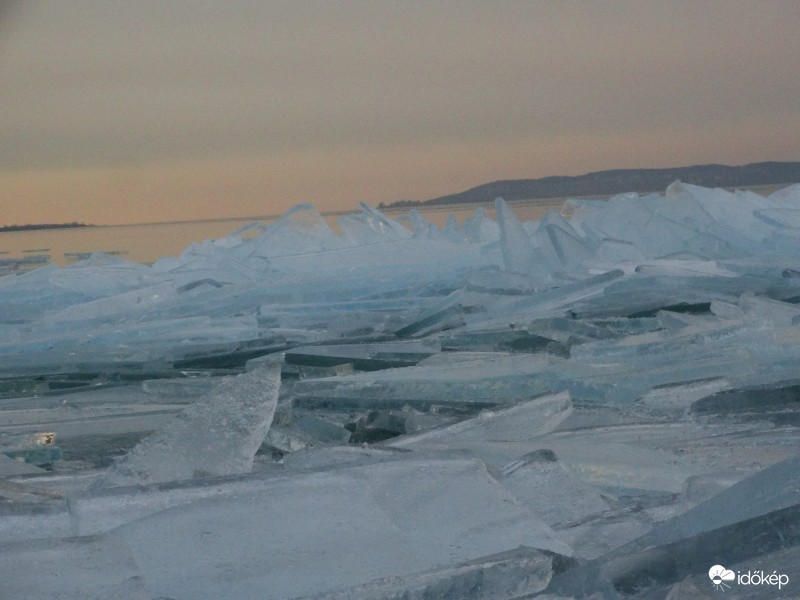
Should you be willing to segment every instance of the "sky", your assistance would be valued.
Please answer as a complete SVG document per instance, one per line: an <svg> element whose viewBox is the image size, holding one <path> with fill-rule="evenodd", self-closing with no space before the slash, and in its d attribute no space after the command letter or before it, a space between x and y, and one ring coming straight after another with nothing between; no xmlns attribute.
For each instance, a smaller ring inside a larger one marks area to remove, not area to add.
<svg viewBox="0 0 800 600"><path fill-rule="evenodd" d="M72 221L113 224L280 214L297 203L311 202L323 211L356 209L359 200L375 205L403 199L428 199L496 180L579 174L611 168L673 167L694 164L800 160L800 85L798 79L800 3L795 0L590 1L307 0L219 1L103 0L0 0L0 225Z"/></svg>

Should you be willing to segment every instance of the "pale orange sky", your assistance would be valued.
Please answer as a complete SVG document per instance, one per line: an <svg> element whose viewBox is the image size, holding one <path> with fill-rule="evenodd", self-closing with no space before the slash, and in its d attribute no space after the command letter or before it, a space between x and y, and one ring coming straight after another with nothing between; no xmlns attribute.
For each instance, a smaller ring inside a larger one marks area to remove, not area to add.
<svg viewBox="0 0 800 600"><path fill-rule="evenodd" d="M355 208L359 199L374 204L402 199L427 199L498 179L567 175L612 168L663 167L705 163L741 164L766 160L800 160L800 87L797 83L800 7L797 1L586 2L368 1L163 2L150 0L0 2L0 224L77 221L106 224L276 214L300 202L312 202L322 210Z"/></svg>

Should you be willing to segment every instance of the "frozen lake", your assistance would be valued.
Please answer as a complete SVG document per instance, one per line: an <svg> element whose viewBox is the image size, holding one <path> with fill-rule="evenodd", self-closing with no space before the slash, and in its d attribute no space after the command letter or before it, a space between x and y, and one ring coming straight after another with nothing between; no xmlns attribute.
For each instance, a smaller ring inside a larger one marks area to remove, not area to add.
<svg viewBox="0 0 800 600"><path fill-rule="evenodd" d="M162 256L176 256L189 244L203 240L220 238L241 226L256 220L269 223L273 221L280 215L249 218L142 224L118 226L100 226L87 228L39 230L0 233L0 259L10 259L49 254L51 261L62 266L75 261L77 253L105 252L118 253L122 258L143 263L150 263ZM494 213L494 204L482 205L452 205L444 207L427 207L419 210L427 219L439 226L443 226L451 214L460 222L473 215L478 206L482 206L491 217ZM550 209L560 210L564 199L534 201L518 201L511 204L523 220L538 220ZM387 215L395 217L406 215L408 209L386 210ZM323 215L330 226L335 228L336 217L341 213Z"/></svg>
<svg viewBox="0 0 800 600"><path fill-rule="evenodd" d="M751 598L798 597L800 546L800 185L765 196L674 183L662 194L623 194L607 200L568 200L561 212L504 203L445 225L447 211L388 215L366 205L331 224L310 205L299 205L272 222L180 248L148 265L105 256L0 277L0 598L246 598L343 599L702 598L763 572L771 578ZM148 228L148 236L170 237L168 224Z"/></svg>

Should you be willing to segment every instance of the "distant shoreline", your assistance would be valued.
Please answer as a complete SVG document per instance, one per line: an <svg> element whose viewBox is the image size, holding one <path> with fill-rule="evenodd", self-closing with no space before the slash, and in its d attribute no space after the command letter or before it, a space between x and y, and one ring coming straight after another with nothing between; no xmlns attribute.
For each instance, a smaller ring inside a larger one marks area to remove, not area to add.
<svg viewBox="0 0 800 600"><path fill-rule="evenodd" d="M0 226L0 233L7 232L29 231L38 230L63 229L83 228L92 227L95 225L75 222L70 223L50 224L30 224L20 225Z"/></svg>
<svg viewBox="0 0 800 600"><path fill-rule="evenodd" d="M535 179L499 180L477 186L464 191L426 200L401 200L377 205L379 209L401 209L458 204L482 204L493 202L496 197L503 197L506 201L523 200L532 201L559 198L584 198L588 196L608 196L635 191L639 193L662 192L675 181L712 188L744 188L765 186L800 181L800 162L762 162L738 166L712 164L660 169L620 169L601 171L575 176L551 176Z"/></svg>

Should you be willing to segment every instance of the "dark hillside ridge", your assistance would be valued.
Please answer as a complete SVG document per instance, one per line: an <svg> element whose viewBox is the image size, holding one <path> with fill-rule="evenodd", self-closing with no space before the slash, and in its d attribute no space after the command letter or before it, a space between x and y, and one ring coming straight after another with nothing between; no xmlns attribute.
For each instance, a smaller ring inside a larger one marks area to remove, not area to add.
<svg viewBox="0 0 800 600"><path fill-rule="evenodd" d="M492 202L496 197L512 200L609 195L628 192L646 193L664 190L668 185L677 180L706 187L746 187L800 182L800 162L762 162L738 166L731 166L715 164L659 169L623 169L602 171L576 176L553 176L537 179L503 180L484 184L462 192L423 201L399 201L388 205L393 207Z"/></svg>

